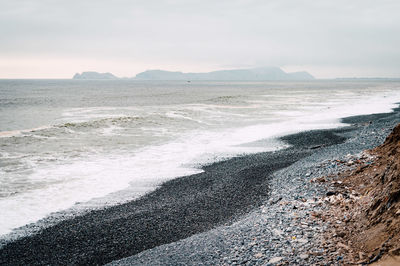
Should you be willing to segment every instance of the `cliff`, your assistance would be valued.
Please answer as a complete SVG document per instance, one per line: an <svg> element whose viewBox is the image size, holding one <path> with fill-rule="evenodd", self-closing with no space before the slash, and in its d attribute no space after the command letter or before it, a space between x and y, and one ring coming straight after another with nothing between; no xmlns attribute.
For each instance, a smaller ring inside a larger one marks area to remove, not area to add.
<svg viewBox="0 0 400 266"><path fill-rule="evenodd" d="M380 265L400 265L400 123L393 130L382 145L365 152L365 157L355 163L354 169L340 174L333 184L336 188L333 203L327 215L329 221L335 225L333 231L327 234L326 238L332 238L332 242L340 249L346 250L346 254L349 259L348 264L368 264L376 262ZM344 220L339 224L337 220Z"/></svg>

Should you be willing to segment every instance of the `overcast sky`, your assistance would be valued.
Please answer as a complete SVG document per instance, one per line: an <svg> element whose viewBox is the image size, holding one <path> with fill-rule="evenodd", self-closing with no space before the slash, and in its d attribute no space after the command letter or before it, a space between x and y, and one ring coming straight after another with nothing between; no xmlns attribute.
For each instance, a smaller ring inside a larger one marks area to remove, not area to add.
<svg viewBox="0 0 400 266"><path fill-rule="evenodd" d="M0 78L70 78L74 73L90 70L102 72L111 72L118 76L133 76L137 73L149 69L179 70L186 72L265 66L278 66L288 71L305 70L319 78L366 76L400 77L400 0L390 0L241 0L193 0L145 0L141 1L127 0L63 0L0 0Z"/></svg>

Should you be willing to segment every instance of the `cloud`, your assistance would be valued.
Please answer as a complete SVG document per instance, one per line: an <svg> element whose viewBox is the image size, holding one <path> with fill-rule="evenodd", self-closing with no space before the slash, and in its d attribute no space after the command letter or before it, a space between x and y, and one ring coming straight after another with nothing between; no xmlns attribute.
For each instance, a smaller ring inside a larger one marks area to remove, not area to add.
<svg viewBox="0 0 400 266"><path fill-rule="evenodd" d="M284 0L256 1L177 1L129 1L125 0L109 1L104 0L94 1L24 0L18 1L0 0L0 58L16 62L13 68L1 67L3 75L28 75L21 59L26 57L40 64L48 64L40 58L50 58L52 63L59 61L59 65L43 66L42 76L46 76L47 69L51 69L49 76L65 75L79 71L79 64L62 64L66 58L76 58L76 62L100 61L109 63L109 71L122 75L133 75L136 71L167 66L185 71L206 71L230 65L256 66L265 65L285 66L292 65L307 65L318 71L318 67L337 69L362 69L366 66L379 72L384 69L391 73L398 73L400 68L400 54L397 49L400 45L400 16L396 15L400 7L400 2L396 0L373 1L369 0L338 1ZM337 70L332 75L347 75ZM19 72L17 61L22 65ZM97 69L94 62L91 69ZM121 69L122 64L127 70Z"/></svg>

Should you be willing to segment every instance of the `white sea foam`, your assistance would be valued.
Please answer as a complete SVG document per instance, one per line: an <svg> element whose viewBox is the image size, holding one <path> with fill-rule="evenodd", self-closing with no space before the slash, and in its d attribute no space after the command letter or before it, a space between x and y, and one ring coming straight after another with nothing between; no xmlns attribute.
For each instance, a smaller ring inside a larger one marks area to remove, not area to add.
<svg viewBox="0 0 400 266"><path fill-rule="evenodd" d="M51 128L51 126L39 126L41 127L37 127L29 129L14 130L8 131L0 131L0 138L3 137L12 137L19 136L25 133L28 133L42 130Z"/></svg>

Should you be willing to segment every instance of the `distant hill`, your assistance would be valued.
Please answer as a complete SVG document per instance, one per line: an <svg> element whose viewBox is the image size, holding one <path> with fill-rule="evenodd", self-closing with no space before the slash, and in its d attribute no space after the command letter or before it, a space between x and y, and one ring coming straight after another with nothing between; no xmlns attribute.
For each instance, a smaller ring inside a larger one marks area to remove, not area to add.
<svg viewBox="0 0 400 266"><path fill-rule="evenodd" d="M162 70L150 70L140 73L136 75L135 79L144 80L228 80L236 81L243 80L311 80L315 78L307 72L303 72L287 73L279 68L275 67L263 67L265 68L242 69L228 70L224 70L202 73L192 73L174 72Z"/></svg>
<svg viewBox="0 0 400 266"><path fill-rule="evenodd" d="M302 72L292 72L287 74L290 75L291 79L296 80L308 80L315 79L312 75L305 71L300 71Z"/></svg>
<svg viewBox="0 0 400 266"><path fill-rule="evenodd" d="M176 72L161 70L148 70L140 73L131 79L142 80L210 80L233 81L252 81L257 80L261 81L266 80L311 80L315 78L307 72L299 72L287 73L277 67L264 67L262 68L242 69L224 70L201 73L190 73ZM78 73L74 75L73 79L100 80L118 79L119 78L110 73L84 72L81 74Z"/></svg>
<svg viewBox="0 0 400 266"><path fill-rule="evenodd" d="M106 80L117 79L119 78L110 73L101 73L90 71L87 72L82 72L81 74L77 73L73 76L73 79L77 79L92 80Z"/></svg>

